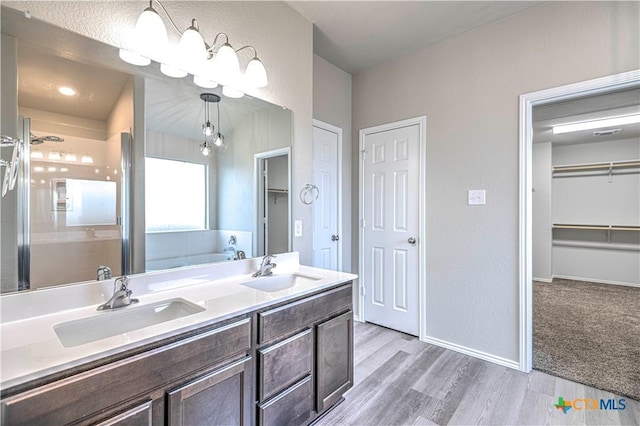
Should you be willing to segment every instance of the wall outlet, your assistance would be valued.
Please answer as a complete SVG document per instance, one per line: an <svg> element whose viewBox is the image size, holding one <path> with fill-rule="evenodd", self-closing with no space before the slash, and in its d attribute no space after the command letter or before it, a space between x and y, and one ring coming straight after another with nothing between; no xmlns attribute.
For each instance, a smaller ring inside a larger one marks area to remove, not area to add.
<svg viewBox="0 0 640 426"><path fill-rule="evenodd" d="M294 226L294 236L297 237L302 237L303 233L303 225L302 220L296 220Z"/></svg>
<svg viewBox="0 0 640 426"><path fill-rule="evenodd" d="M484 190L469 190L468 193L468 205L485 205L486 203L486 191Z"/></svg>

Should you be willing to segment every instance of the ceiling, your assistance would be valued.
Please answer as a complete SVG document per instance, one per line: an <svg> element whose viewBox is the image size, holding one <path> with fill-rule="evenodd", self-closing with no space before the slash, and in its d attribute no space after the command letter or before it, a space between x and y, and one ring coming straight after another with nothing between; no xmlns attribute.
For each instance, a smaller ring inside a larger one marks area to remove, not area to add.
<svg viewBox="0 0 640 426"><path fill-rule="evenodd" d="M640 89L636 88L623 90L552 103L545 105L535 106L532 111L533 125L533 143L551 142L555 145L562 144L566 145L571 144L640 138L640 124L631 124L600 129L572 132L554 135L552 129L554 125L574 123L625 115L640 114ZM595 130L619 130L617 134L602 136L594 135Z"/></svg>
<svg viewBox="0 0 640 426"><path fill-rule="evenodd" d="M433 44L450 37L463 33L534 7L543 2L539 1L286 1L289 5L314 24L314 52L326 60L345 71L354 74L367 68Z"/></svg>

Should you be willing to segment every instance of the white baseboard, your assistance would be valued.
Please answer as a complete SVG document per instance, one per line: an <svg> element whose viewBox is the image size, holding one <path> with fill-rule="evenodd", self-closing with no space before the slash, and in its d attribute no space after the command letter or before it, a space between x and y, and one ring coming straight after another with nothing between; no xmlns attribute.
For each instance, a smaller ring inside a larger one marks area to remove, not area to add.
<svg viewBox="0 0 640 426"><path fill-rule="evenodd" d="M501 357L452 343L435 338L426 336L422 341L467 355L477 358L513 369L520 370L519 362L511 360Z"/></svg>
<svg viewBox="0 0 640 426"><path fill-rule="evenodd" d="M363 323L366 322L362 319L361 319L359 315L354 315L354 321Z"/></svg>
<svg viewBox="0 0 640 426"><path fill-rule="evenodd" d="M554 275L553 279L554 278L571 280L578 281L593 282L595 283L608 284L625 286L636 287L640 287L640 283L632 283L615 281L595 279L591 278L579 277L560 275Z"/></svg>
<svg viewBox="0 0 640 426"><path fill-rule="evenodd" d="M553 279L553 278L548 279L546 278L541 278L533 277L532 281L537 281L547 283L552 283Z"/></svg>

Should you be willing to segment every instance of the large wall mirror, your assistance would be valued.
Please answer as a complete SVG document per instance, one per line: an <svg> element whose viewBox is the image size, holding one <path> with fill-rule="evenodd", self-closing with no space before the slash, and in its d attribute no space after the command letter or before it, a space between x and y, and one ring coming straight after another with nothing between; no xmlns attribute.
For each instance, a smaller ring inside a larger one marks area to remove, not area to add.
<svg viewBox="0 0 640 426"><path fill-rule="evenodd" d="M117 49L35 19L28 19L17 11L2 6L2 60L3 92L2 133L15 127L11 121L24 117L25 157L16 191L29 201L22 204L14 194L2 199L2 293L23 289L33 289L96 279L96 269L104 264L112 269L113 275L160 270L291 250L290 222L291 200L289 196L293 123L291 110L248 96L239 99L224 97L218 88L206 89L196 86L191 80L166 78L155 67L135 68L119 60ZM208 121L225 141L219 147L211 137L204 144L203 125ZM17 87L17 110L4 107L10 104L11 84ZM17 246L28 249L28 256L19 258ZM65 87L76 93L64 95Z"/></svg>

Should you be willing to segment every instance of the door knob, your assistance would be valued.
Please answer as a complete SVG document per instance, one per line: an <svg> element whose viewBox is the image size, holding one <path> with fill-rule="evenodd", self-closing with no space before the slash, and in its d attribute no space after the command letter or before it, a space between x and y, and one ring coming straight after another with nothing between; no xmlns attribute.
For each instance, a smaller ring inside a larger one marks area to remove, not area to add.
<svg viewBox="0 0 640 426"><path fill-rule="evenodd" d="M414 245L416 244L416 239L413 237L409 237L411 238L407 238L409 239L407 240L409 244Z"/></svg>
<svg viewBox="0 0 640 426"><path fill-rule="evenodd" d="M339 236L337 235L332 235L331 238L332 241L337 241L339 240Z"/></svg>

